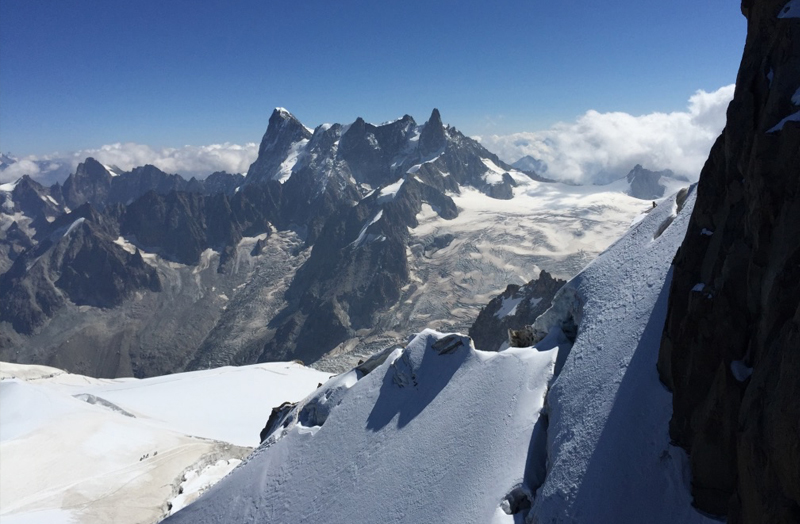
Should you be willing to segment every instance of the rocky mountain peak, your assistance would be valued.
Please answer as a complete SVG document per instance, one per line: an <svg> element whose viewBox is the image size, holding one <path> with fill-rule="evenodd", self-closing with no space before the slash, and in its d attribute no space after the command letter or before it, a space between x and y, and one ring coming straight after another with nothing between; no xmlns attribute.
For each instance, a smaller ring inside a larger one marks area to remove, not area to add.
<svg viewBox="0 0 800 524"><path fill-rule="evenodd" d="M24 174L16 183L12 192L34 191L38 193L44 192L44 186L43 186L32 178L29 174Z"/></svg>
<svg viewBox="0 0 800 524"><path fill-rule="evenodd" d="M26 174L21 177L15 185L11 193L11 199L13 208L29 216L34 217L56 216L60 212L58 203L51 197L48 189Z"/></svg>
<svg viewBox="0 0 800 524"><path fill-rule="evenodd" d="M434 108L420 135L419 144L420 154L425 157L435 154L445 147L446 143L446 132L438 109Z"/></svg>
<svg viewBox="0 0 800 524"><path fill-rule="evenodd" d="M76 207L88 201L100 206L106 202L111 186L112 177L106 168L92 157L88 157L84 162L78 165L75 173L70 175L64 183L62 191L65 202L69 207Z"/></svg>
<svg viewBox="0 0 800 524"><path fill-rule="evenodd" d="M641 164L638 164L627 174L626 179L630 186L628 193L631 196L642 199L657 199L663 197L665 192L666 187L659 182L664 177L674 177L673 172L669 170L655 172L644 168Z"/></svg>
<svg viewBox="0 0 800 524"><path fill-rule="evenodd" d="M293 114L282 108L276 108L272 113L268 122L268 127L260 146L259 153L263 152L265 147L277 142L282 137L288 136L295 139L309 139L311 134L308 130Z"/></svg>
<svg viewBox="0 0 800 524"><path fill-rule="evenodd" d="M536 174L545 172L547 169L546 163L541 160L537 159L530 155L525 155L510 166L525 172Z"/></svg>
<svg viewBox="0 0 800 524"><path fill-rule="evenodd" d="M309 140L313 134L293 115L283 108L276 108L271 114L266 131L261 142L257 159L250 167L247 174L246 183L261 183L271 180L281 178L282 164L293 148L297 148L300 142Z"/></svg>
<svg viewBox="0 0 800 524"><path fill-rule="evenodd" d="M111 176L105 166L92 157L87 157L78 167L76 171L76 177L86 177L92 179L105 180Z"/></svg>

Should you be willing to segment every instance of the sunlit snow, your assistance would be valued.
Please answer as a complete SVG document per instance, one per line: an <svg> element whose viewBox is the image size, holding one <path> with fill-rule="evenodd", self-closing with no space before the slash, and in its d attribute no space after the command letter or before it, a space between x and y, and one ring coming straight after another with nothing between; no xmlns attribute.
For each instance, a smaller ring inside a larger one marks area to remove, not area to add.
<svg viewBox="0 0 800 524"><path fill-rule="evenodd" d="M99 379L70 374L56 368L0 363L0 519L4 523L99 522L148 523L157 521L178 493L181 476L198 477L190 487L197 494L232 468L259 442L259 433L274 406L304 397L330 376L294 363L269 363L237 368L229 367L144 379Z"/></svg>

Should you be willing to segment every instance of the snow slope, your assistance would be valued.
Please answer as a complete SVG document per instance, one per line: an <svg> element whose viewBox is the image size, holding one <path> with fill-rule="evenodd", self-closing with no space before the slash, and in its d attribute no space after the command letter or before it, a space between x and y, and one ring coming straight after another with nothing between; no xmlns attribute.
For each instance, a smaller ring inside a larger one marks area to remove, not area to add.
<svg viewBox="0 0 800 524"><path fill-rule="evenodd" d="M187 503L236 466L258 442L258 435L273 407L302 398L329 376L293 363L274 363L234 368L223 368L145 379L96 379L64 372L56 368L0 363L0 518L4 524L41 522L112 523L155 522L167 512L169 502L178 506ZM185 493L178 495L179 484Z"/></svg>
<svg viewBox="0 0 800 524"><path fill-rule="evenodd" d="M365 377L359 368L337 377L306 399L248 461L192 505L172 516L170 523L277 522L473 522L477 523L532 522L698 523L711 521L691 508L685 456L669 445L667 430L671 410L670 395L658 381L655 365L664 318L671 260L684 235L694 201L693 189L679 212L674 195L656 208L563 288L552 307L534 326L544 337L535 348L514 348L493 354L473 349L468 338L424 330L404 348L389 353L384 362ZM577 323L577 334L572 345L566 336L572 333Z"/></svg>
<svg viewBox="0 0 800 524"><path fill-rule="evenodd" d="M469 338L456 335L449 338L428 329L412 339L405 349L395 349L381 365L365 377L355 370L331 381L306 400L297 421L267 441L245 464L214 487L196 503L172 516L170 523L279 522L437 522L441 523L488 522L514 522L501 508L504 498L520 484L529 466L525 460L555 361L556 350L515 349L493 354L473 349Z"/></svg>
<svg viewBox="0 0 800 524"><path fill-rule="evenodd" d="M561 371L548 394L549 427L547 440L548 472L545 482L537 492L530 517L539 523L563 522L674 523L715 522L692 509L688 481L688 463L681 449L669 445L668 424L671 414L671 396L658 379L656 365L671 279L670 263L685 234L695 197L693 189L679 214L673 196L657 208L574 279L557 295L552 310L536 321L540 325L551 323L569 309L579 324L578 335Z"/></svg>

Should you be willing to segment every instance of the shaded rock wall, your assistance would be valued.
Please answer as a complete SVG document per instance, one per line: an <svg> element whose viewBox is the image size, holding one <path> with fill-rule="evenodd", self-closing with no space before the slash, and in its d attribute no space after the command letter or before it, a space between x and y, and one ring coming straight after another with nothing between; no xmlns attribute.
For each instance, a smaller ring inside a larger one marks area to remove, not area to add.
<svg viewBox="0 0 800 524"><path fill-rule="evenodd" d="M477 349L488 351L499 351L508 338L508 329L520 330L527 325L533 324L537 317L551 307L553 298L558 291L566 282L557 278L553 278L550 274L543 270L537 279L532 280L522 287L511 283L503 293L493 299L482 309L474 323L470 328L469 335L473 340Z"/></svg>
<svg viewBox="0 0 800 524"><path fill-rule="evenodd" d="M658 364L661 380L674 392L670 437L691 454L692 490L696 507L715 514L728 515L728 522L800 523L800 125L797 121L800 99L800 19L786 0L743 1L742 11L748 19L748 37L725 130L716 142L701 175L696 205L686 237L676 257L668 314Z"/></svg>

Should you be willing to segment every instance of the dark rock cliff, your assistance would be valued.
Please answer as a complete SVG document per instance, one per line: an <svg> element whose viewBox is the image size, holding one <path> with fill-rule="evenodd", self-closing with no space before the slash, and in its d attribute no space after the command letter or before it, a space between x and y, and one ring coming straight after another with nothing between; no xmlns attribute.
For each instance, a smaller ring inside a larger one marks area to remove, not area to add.
<svg viewBox="0 0 800 524"><path fill-rule="evenodd" d="M112 177L105 167L93 158L89 157L77 167L76 172L68 177L61 189L64 201L70 208L75 208L86 202L90 202L96 207L101 207L107 203L112 183Z"/></svg>
<svg viewBox="0 0 800 524"><path fill-rule="evenodd" d="M48 237L16 258L11 268L0 277L0 321L8 321L18 333L29 334L45 323L69 300L75 304L107 308L116 307L136 290L144 289L158 291L162 288L157 272L144 262L139 252L129 253L114 242L116 236L115 225L93 209L88 203L67 215L63 215L52 224L53 230Z"/></svg>
<svg viewBox="0 0 800 524"><path fill-rule="evenodd" d="M483 308L469 331L469 336L473 339L476 348L487 351L499 351L503 343L507 341L507 329L521 329L525 326L533 324L537 317L546 311L552 304L552 300L556 293L566 282L557 278L553 278L550 274L543 270L537 279L532 280L523 286L510 284L504 292L493 299Z"/></svg>
<svg viewBox="0 0 800 524"><path fill-rule="evenodd" d="M406 252L410 228L418 225L416 217L424 202L434 205L443 219L454 219L459 213L451 198L412 178L405 180L394 195L383 195L378 191L363 199L358 205L340 210L327 221L306 263L301 267L286 294L290 305L272 321L277 330L276 335L266 344L259 360L274 360L278 354L311 362L317 360L328 350L354 336L357 330L371 326L377 313L397 302L410 274Z"/></svg>
<svg viewBox="0 0 800 524"><path fill-rule="evenodd" d="M785 0L743 1L741 10L748 20L748 36L725 131L716 142L700 177L697 201L685 239L676 257L669 307L658 363L661 379L673 392L673 416L669 427L671 438L691 454L693 502L703 511L727 516L730 523L800 523L800 124L797 120L800 108L800 20Z"/></svg>

